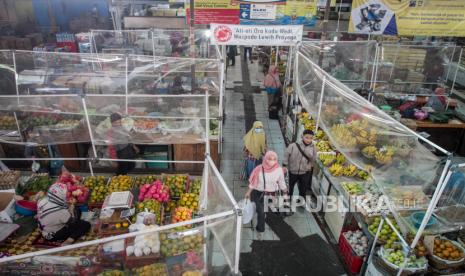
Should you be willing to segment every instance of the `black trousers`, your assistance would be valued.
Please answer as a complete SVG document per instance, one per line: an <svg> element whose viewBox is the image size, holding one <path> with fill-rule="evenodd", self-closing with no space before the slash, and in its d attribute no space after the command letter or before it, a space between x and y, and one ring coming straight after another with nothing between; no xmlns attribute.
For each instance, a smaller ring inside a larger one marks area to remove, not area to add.
<svg viewBox="0 0 465 276"><path fill-rule="evenodd" d="M135 168L135 162L118 162L118 166L116 171L116 175L125 175L131 171Z"/></svg>
<svg viewBox="0 0 465 276"><path fill-rule="evenodd" d="M244 61L248 60L247 59L247 54L248 52L249 60L252 60L252 47L244 47Z"/></svg>
<svg viewBox="0 0 465 276"><path fill-rule="evenodd" d="M251 194L251 201L254 202L256 206L257 220L256 230L259 232L264 232L265 230L265 218L264 201L265 199L264 192L256 191L258 190L253 190Z"/></svg>
<svg viewBox="0 0 465 276"><path fill-rule="evenodd" d="M235 59L236 59L235 55L228 55L228 60L227 65L235 66ZM230 61L232 61L231 63L230 65Z"/></svg>
<svg viewBox="0 0 465 276"><path fill-rule="evenodd" d="M69 238L71 238L76 241L76 240L85 235L88 233L91 227L90 223L86 221L80 220L80 215L81 215L80 211L76 211L76 218L74 219L70 219L70 221L61 229L54 234L52 239L48 240L54 242L59 242L64 241Z"/></svg>
<svg viewBox="0 0 465 276"><path fill-rule="evenodd" d="M307 189L311 191L312 173L313 172L308 172L304 174L299 175L295 174L293 174L289 172L289 194L292 198L295 186L298 182L299 196L305 198Z"/></svg>

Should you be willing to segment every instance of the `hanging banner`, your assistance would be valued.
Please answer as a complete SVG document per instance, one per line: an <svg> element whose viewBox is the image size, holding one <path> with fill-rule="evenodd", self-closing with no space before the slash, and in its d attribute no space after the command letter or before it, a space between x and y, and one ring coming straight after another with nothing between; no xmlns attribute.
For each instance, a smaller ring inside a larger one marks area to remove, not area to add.
<svg viewBox="0 0 465 276"><path fill-rule="evenodd" d="M327 0L318 0L317 6L320 8L326 8L326 6ZM331 0L330 5L330 7L336 7L336 0ZM343 3L341 2L343 1L339 0L338 3Z"/></svg>
<svg viewBox="0 0 465 276"><path fill-rule="evenodd" d="M465 0L353 0L351 16L349 26L349 32L353 33L372 34L434 36L454 36L461 37L465 36Z"/></svg>
<svg viewBox="0 0 465 276"><path fill-rule="evenodd" d="M262 4L240 4L240 19L257 20L274 20L276 17L276 5Z"/></svg>
<svg viewBox="0 0 465 276"><path fill-rule="evenodd" d="M242 16L242 10L241 13L241 17L240 24L249 25L294 25L315 26L316 22L317 6L317 0L288 0L285 4L281 5L275 5L276 9L276 17L268 20L257 20L253 18L247 18Z"/></svg>
<svg viewBox="0 0 465 276"><path fill-rule="evenodd" d="M212 35L211 39L213 44L222 45L245 45L252 46L256 45L265 46L294 46L302 40L303 25L298 25L294 26L288 25L276 25L270 26L266 25L260 26L231 25L223 24L215 24L210 24L210 28Z"/></svg>
<svg viewBox="0 0 465 276"><path fill-rule="evenodd" d="M283 4L287 1L285 0L232 0L230 1L234 4L253 4L251 3L260 4Z"/></svg>
<svg viewBox="0 0 465 276"><path fill-rule="evenodd" d="M215 23L230 24L239 24L239 5L233 5L230 0L194 0L194 24L209 24L213 22ZM189 2L186 2L185 6L186 8L186 16L187 24L191 23L190 22L190 13Z"/></svg>

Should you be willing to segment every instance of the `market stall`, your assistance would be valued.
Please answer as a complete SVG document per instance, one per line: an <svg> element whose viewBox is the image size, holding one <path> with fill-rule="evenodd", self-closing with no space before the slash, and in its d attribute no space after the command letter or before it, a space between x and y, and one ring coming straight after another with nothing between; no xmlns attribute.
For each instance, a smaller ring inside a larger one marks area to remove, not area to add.
<svg viewBox="0 0 465 276"><path fill-rule="evenodd" d="M315 193L334 202L334 197L342 197L342 208L322 213L325 223L331 231L330 235L339 242L339 248L351 272L355 274L361 270L386 274L400 274L404 269L409 273L426 271L429 265L434 267L434 261L427 261L425 257L435 255L424 240L429 235L436 235L458 231L459 227L447 227L438 222L435 227L430 225L430 218L448 182L446 175L451 163L450 157L442 158L435 155L424 145L431 147L447 156L451 156L448 152L403 125L376 107L323 70L302 52L298 52L296 62L296 91L302 106L309 112L301 114L300 121L304 128L314 130L318 155L315 175L318 181L313 187ZM459 261L464 248L438 238L438 247L451 247L446 260ZM454 266L438 267L443 270ZM453 252L454 257L448 257Z"/></svg>
<svg viewBox="0 0 465 276"><path fill-rule="evenodd" d="M30 122L25 142L28 147L51 146L66 142L89 139L91 156L66 158L58 157L11 158L5 157L2 161L23 160L30 163L47 161L59 165L62 171L57 179L52 178L46 173L34 174L19 181L19 173L2 173L1 180L14 190L1 193L2 207L2 219L8 224L2 224L2 235L0 266L1 273L22 275L40 273L57 274L66 273L74 275L90 274L97 275L201 275L228 266L231 272L238 273L240 247L241 213L238 206L210 156L209 131L209 86L203 86L202 90L195 93L172 95L143 94L135 92L130 94L90 94L2 95L0 103L4 112L19 112L24 115L17 122L19 126ZM49 241L41 233L45 228L38 226L34 216L52 182L65 188L66 205L81 210L81 218L91 224L91 230L73 244L65 245L58 241ZM97 146L133 148L133 144L182 143L188 138L205 144L202 161L190 161L145 160L98 155ZM202 167L203 174L121 175L111 176L93 173L97 162L109 162L119 171L122 165L139 164L194 164ZM88 163L88 170L78 175L62 170L62 161L77 160ZM140 56L127 56L128 67L146 61ZM115 126L114 116L118 110L127 115L119 118L121 125ZM61 116L73 116L73 123L64 125ZM150 113L152 108L158 113L145 114L146 109ZM55 122L49 124L42 116Z"/></svg>
<svg viewBox="0 0 465 276"><path fill-rule="evenodd" d="M5 104L2 108L6 119L7 130L20 131L23 145L27 142L46 144L92 144L92 148L105 146L106 133L111 126L109 116L117 111L125 116L123 122L134 143L141 145L203 144L205 138L201 135L206 128L205 121L201 122L197 119L206 105L204 95L208 95L208 105L211 118L219 118L219 98L221 87L221 63L217 60L156 57L135 55L93 54L77 54L43 53L20 51L12 52L3 50L2 55L14 54L14 66L11 70L17 70L17 91L8 94L17 94L16 98L5 98ZM214 137L219 130L219 125L213 120L209 120L208 128L212 131L213 138L211 142L215 147L218 143ZM78 154L78 150L73 150L75 155L61 157L104 157L104 155L85 150L84 154ZM214 155L213 159L219 163L219 155ZM203 160L203 156L195 156L195 160ZM192 67L197 74L191 74ZM12 125L14 119L16 127Z"/></svg>

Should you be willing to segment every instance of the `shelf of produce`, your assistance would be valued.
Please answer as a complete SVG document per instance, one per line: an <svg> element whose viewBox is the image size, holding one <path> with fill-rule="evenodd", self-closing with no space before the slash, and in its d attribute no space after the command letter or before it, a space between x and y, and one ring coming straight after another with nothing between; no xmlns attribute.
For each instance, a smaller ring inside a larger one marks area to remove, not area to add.
<svg viewBox="0 0 465 276"><path fill-rule="evenodd" d="M435 224L425 228L423 233L426 235L437 235L451 232L458 231L464 227L460 226L453 226L445 224L442 220L438 219L437 220ZM419 228L415 227L411 220L410 215L402 215L402 213L399 217L399 221L408 231L412 233L416 233L418 229Z"/></svg>

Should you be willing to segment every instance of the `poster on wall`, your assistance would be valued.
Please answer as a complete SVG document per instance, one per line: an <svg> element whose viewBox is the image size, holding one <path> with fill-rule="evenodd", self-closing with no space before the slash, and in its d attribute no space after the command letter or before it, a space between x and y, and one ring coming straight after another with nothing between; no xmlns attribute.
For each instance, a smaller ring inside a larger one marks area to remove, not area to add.
<svg viewBox="0 0 465 276"><path fill-rule="evenodd" d="M214 24L213 22L210 26L210 30L212 34L211 39L211 44L222 45L239 45L258 46L256 45L265 46L293 46L302 41L303 25L280 25L268 26L264 25L260 26L233 25L227 24Z"/></svg>
<svg viewBox="0 0 465 276"><path fill-rule="evenodd" d="M194 0L194 24L208 24L212 23L233 24L239 24L239 12L240 12L238 4L231 4L231 0ZM186 15L187 25L190 21L190 10L188 4L190 3L186 1Z"/></svg>
<svg viewBox="0 0 465 276"><path fill-rule="evenodd" d="M284 3L286 4L279 5L275 5L275 17L271 18L272 13L268 7L266 13L269 17L268 19L262 18L258 19L247 17L250 13L245 9L243 11L241 7L241 13L240 24L247 25L296 25L313 26L316 24L317 2L319 0L289 0ZM241 4L241 6L246 5L252 5L250 4Z"/></svg>
<svg viewBox="0 0 465 276"><path fill-rule="evenodd" d="M414 35L423 36L465 36L465 0L353 0L349 29L350 33L368 34L403 35L410 36Z"/></svg>
<svg viewBox="0 0 465 276"><path fill-rule="evenodd" d="M276 17L276 5L268 4L240 4L240 19L243 20L274 20Z"/></svg>

